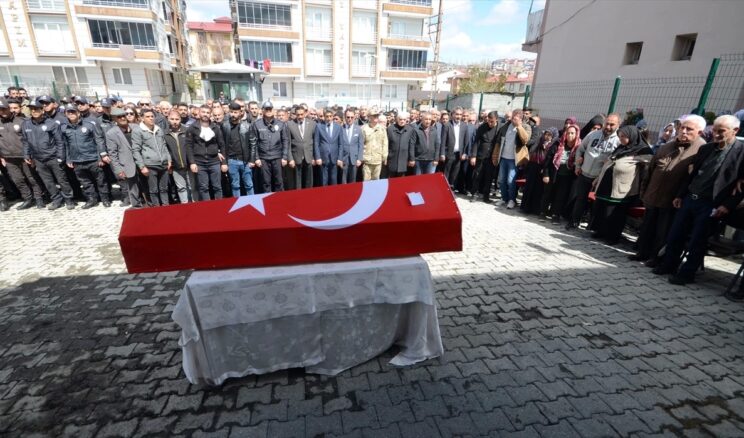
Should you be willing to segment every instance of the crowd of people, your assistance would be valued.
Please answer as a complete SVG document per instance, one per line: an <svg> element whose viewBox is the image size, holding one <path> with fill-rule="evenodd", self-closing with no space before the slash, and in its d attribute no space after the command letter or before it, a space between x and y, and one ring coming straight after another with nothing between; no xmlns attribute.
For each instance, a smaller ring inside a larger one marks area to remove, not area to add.
<svg viewBox="0 0 744 438"><path fill-rule="evenodd" d="M720 115L711 124L699 115L684 115L666 125L652 145L645 121L624 119L619 114L597 115L581 127L575 117L567 117L561 127L542 127L540 117L528 108L500 114L459 108L448 111L381 111L375 107L332 107L317 109L304 104L277 108L270 102L219 99L200 105L162 101L155 105L147 98L130 104L113 95L93 102L81 95L57 100L49 96L29 98L23 90L12 87L0 102L0 162L5 180L0 186L0 212L9 210L7 191L16 189L21 198L17 208L75 209L77 199L84 199L83 209L113 205L113 186L120 186L121 206L139 208L404 176L442 172L454 192L490 203L494 193L499 193L498 207L516 209L521 186L520 212L564 223L567 230L576 229L585 218L592 237L613 245L620 241L630 208L645 208L634 260L641 261L676 284L691 283L704 258L707 239L721 222L735 219L744 188L743 145L736 137L741 121L737 115Z"/></svg>

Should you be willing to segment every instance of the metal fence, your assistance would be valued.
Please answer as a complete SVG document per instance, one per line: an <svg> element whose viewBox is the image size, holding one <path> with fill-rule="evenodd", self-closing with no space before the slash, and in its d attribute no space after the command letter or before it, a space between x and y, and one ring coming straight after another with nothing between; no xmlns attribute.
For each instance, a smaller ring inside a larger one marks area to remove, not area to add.
<svg viewBox="0 0 744 438"><path fill-rule="evenodd" d="M688 77L674 77L622 79L614 110L622 114L642 107L653 141L661 128L681 115L690 113L696 108L706 84L706 76L692 76ZM581 124L585 123L596 114L607 112L612 96L614 79L607 80L566 83L538 84L533 88L531 104L541 115L544 126L561 126L567 116L576 116ZM744 107L744 53L722 55L704 110L718 114L726 111L734 112Z"/></svg>

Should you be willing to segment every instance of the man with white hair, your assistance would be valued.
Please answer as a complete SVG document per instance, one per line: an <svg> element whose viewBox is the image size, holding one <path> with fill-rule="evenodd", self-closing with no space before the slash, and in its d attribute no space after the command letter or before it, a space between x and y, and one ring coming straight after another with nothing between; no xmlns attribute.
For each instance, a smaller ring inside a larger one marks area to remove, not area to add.
<svg viewBox="0 0 744 438"><path fill-rule="evenodd" d="M412 140L414 129L408 122L409 114L401 111L395 115L395 123L387 128L388 142L388 178L404 176L409 168L413 168L415 164L414 150Z"/></svg>
<svg viewBox="0 0 744 438"><path fill-rule="evenodd" d="M706 124L705 119L698 115L685 115L680 118L680 129L676 137L661 146L648 165L648 172L641 185L641 198L645 207L644 218L637 245L637 252L628 257L632 260L645 262L646 266L655 267L660 263L658 255L663 246L674 216L675 210L672 205L672 201L676 195L681 185L687 178L690 165L694 162L699 149L705 142L701 136Z"/></svg>
<svg viewBox="0 0 744 438"><path fill-rule="evenodd" d="M701 265L705 256L707 239L721 219L734 210L744 197L744 193L736 190L737 181L741 176L741 160L744 155L744 142L735 138L740 124L738 119L731 115L724 115L715 119L713 127L713 142L701 146L693 164L692 171L682 185L672 203L677 212L666 240L666 250L663 262L653 270L654 274L661 275L670 274L669 283L683 285L694 281L695 273ZM685 248L685 238L689 233L687 248L688 252L684 263L680 265L681 254Z"/></svg>
<svg viewBox="0 0 744 438"><path fill-rule="evenodd" d="M169 132L169 126L168 117L170 113L172 106L167 100L163 100L158 103L157 108L158 112L156 112L155 123L157 125L165 132Z"/></svg>

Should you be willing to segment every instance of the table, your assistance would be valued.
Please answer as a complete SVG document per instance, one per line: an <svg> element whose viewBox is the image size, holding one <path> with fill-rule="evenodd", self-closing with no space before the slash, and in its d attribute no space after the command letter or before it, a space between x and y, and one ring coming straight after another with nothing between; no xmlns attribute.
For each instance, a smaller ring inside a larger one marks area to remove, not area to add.
<svg viewBox="0 0 744 438"><path fill-rule="evenodd" d="M194 272L186 283L171 317L182 329L179 343L183 351L183 367L189 382L221 385L227 378L267 373L282 369L304 367L310 373L333 375L375 357L395 344L401 350L389 363L404 366L440 356L443 351L430 272L425 261L418 257L272 267Z"/></svg>

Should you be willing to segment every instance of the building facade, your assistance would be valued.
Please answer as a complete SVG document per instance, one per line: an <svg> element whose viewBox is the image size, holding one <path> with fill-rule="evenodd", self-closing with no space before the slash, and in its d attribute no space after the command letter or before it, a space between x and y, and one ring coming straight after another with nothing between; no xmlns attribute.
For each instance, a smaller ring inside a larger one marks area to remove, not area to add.
<svg viewBox="0 0 744 438"><path fill-rule="evenodd" d="M180 100L187 96L188 45L184 23L186 2L182 0L7 0L0 3L0 88L16 85L26 88L30 95L50 94L59 96L73 94L85 95L92 98L115 94L133 102L141 98Z"/></svg>
<svg viewBox="0 0 744 438"><path fill-rule="evenodd" d="M408 89L419 89L419 83L427 79L427 53L431 45L428 34L428 20L433 13L432 0L237 0L234 4L237 16L241 58L245 62L262 64L264 60L270 60L270 71L263 84L263 96L281 105L305 102L310 105L322 106L329 104L365 104L399 108L406 105Z"/></svg>
<svg viewBox="0 0 744 438"><path fill-rule="evenodd" d="M707 77L715 59L721 60L704 108L715 113L738 110L744 106L744 29L740 23L744 13L744 2L721 0L694 1L657 0L633 7L619 1L567 0L547 0L544 9L532 12L528 19L527 34L523 49L538 54L531 103L547 121L559 124L568 116L577 116L580 122L587 122L594 114L608 112L616 77L621 78L614 111L622 113L642 108L653 136L667 123L697 108L703 94Z"/></svg>

